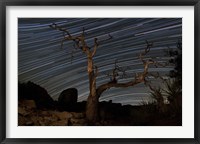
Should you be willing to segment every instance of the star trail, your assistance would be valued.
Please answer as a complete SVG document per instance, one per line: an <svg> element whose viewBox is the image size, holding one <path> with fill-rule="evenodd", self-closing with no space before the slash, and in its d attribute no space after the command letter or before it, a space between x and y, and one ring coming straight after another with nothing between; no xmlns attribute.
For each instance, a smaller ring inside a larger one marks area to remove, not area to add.
<svg viewBox="0 0 200 144"><path fill-rule="evenodd" d="M107 75L113 70L116 59L118 65L123 68L127 68L126 72L131 76L124 79L120 79L120 81L129 81L134 73L142 72L144 66L138 56L143 51L146 46L146 41L153 42L153 46L147 56L154 59L160 63L164 63L171 59L167 53L168 49L177 49L177 42L182 39L182 18L18 18L18 80L21 82L31 81L44 87L52 97L52 98L56 100L62 91L68 88L74 87L78 89L78 101L86 100L89 93L89 86L87 70L87 62L86 55L79 50L75 49L72 41L65 41L62 48L61 43L64 34L60 31L54 30L49 27L53 22L65 28L74 36L79 35L84 27L86 33L85 37L88 45L92 46L95 37L101 40L107 39L109 33L113 38L105 41L99 45L97 52L94 58L94 65L98 67L99 71L99 74L97 78L97 86L109 81L109 77ZM111 100L116 103L137 105L142 101L149 98L149 89L142 83L133 87L125 88L113 88L103 93L99 101L106 101ZM160 68L150 67L149 72L159 72L163 77L167 77L168 72L173 69L173 65L168 65ZM159 86L159 81L157 83Z"/></svg>

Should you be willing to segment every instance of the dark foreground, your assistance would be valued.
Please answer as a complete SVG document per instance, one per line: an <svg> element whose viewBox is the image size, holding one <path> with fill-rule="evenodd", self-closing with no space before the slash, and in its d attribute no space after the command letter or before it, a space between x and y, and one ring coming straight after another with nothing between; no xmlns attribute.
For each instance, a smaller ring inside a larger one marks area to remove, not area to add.
<svg viewBox="0 0 200 144"><path fill-rule="evenodd" d="M117 104L109 102L100 102L100 120L92 125L97 126L182 126L181 114L172 114L169 112L162 113L157 111L155 105L132 106L129 105L121 106L121 104ZM42 108L43 109L38 109L34 101L35 100L20 100L18 110L18 125L21 126L85 126L89 125L85 119L84 111L75 111L77 112L52 109ZM85 101L79 104L84 106Z"/></svg>
<svg viewBox="0 0 200 144"><path fill-rule="evenodd" d="M138 106L124 105L119 104L121 103L112 103L112 101L107 101L99 102L99 120L95 123L90 124L86 122L85 113L86 101L78 102L77 101L78 94L75 88L68 90L66 95L62 99L62 92L57 102L53 100L46 90L38 85L31 82L24 84L19 84L18 111L18 125L21 126L92 126L153 126L182 126L182 115L181 108L174 105L167 104L159 106L155 103L145 104L147 103L142 104Z"/></svg>

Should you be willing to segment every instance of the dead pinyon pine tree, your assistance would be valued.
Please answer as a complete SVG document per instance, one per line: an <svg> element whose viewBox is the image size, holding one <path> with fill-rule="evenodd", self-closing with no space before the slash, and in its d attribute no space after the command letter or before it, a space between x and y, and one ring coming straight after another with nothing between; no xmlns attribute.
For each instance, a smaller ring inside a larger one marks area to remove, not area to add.
<svg viewBox="0 0 200 144"><path fill-rule="evenodd" d="M55 30L57 30L63 32L63 38L61 46L62 46L64 41L71 41L74 43L75 47L79 49L86 55L87 59L87 70L89 81L89 95L87 99L86 112L86 118L89 123L93 123L97 121L98 119L98 107L99 99L102 93L108 89L113 88L111 87L120 88L118 87L123 88L130 87L143 82L146 84L147 82L146 78L148 74L148 71L149 65L157 65L157 62L153 61L150 57L149 59L145 58L144 58L150 50L153 44L151 43L145 42L147 43L145 49L144 47L144 52L139 53L139 58L142 62L144 67L143 72L135 74L136 75L132 77L132 80L127 82L123 83L118 82L119 71L120 71L118 66L117 66L115 61L115 66L112 71L112 77L110 81L97 87L96 83L96 79L98 75L98 67L94 65L93 59L96 53L98 47L101 43L102 42L106 40L112 39L112 36L108 34L108 38L100 41L99 42L98 38L94 38L94 43L92 47L89 47L87 43L86 42L85 32L84 27L81 34L77 36L75 36L71 35L69 31L67 29L57 25L57 24L53 23L50 27Z"/></svg>

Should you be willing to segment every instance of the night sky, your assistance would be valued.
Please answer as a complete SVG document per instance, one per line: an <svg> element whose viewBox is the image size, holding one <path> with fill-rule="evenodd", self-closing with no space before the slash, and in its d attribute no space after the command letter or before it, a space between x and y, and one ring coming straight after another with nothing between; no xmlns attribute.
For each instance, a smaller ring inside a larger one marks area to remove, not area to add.
<svg viewBox="0 0 200 144"><path fill-rule="evenodd" d="M65 41L62 49L61 46L61 42L63 38L63 33L59 31L54 30L49 27L50 24L55 23L67 29L72 35L76 36L82 32L83 27L85 28L87 43L92 46L96 36L99 40L107 39L109 33L112 37L112 39L105 41L99 45L97 52L94 58L94 65L98 67L99 71L99 75L97 79L97 86L110 80L110 79L107 75L114 67L115 60L117 60L120 67L126 68L127 74L131 76L138 72L142 72L143 68L142 62L138 59L139 53L143 51L146 46L146 41L153 42L153 46L150 51L147 57L151 57L155 60L161 63L167 62L170 58L167 54L168 49L176 49L177 44L182 38L182 18L106 18L108 19L100 18L35 18L18 18L18 78L20 82L24 82L31 81L44 87L53 98L57 99L60 93L65 89L73 87L77 88L79 94L78 99L79 101L86 100L89 92L88 85L87 62L86 55L79 50L75 50L72 41ZM111 100L117 103L137 105L142 101L149 99L149 88L145 87L143 83L136 86L127 88L113 88L104 92L99 101L106 101ZM161 76L165 77L173 68L172 64L167 66L158 68L151 67L148 72L159 72ZM130 80L130 78L120 80L121 82ZM161 85L158 81L156 85ZM72 55L72 50L74 51Z"/></svg>

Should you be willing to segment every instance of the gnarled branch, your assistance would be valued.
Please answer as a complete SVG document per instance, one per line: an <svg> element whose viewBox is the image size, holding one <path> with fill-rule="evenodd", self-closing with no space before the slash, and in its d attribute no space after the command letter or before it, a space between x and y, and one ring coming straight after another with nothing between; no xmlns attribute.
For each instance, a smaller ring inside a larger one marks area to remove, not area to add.
<svg viewBox="0 0 200 144"><path fill-rule="evenodd" d="M96 92L99 97L100 97L102 93L106 90L111 88L112 87L128 87L133 86L139 83L143 83L142 82L146 83L146 79L145 79L148 74L148 69L150 64L151 65L155 63L154 61L150 59L146 60L144 60L144 56L146 56L148 52L149 52L152 45L153 44L149 45L147 42L147 46L144 51L145 52L140 53L140 58L143 63L144 68L143 72L136 75L135 73L135 77L131 81L123 83L117 82L116 77L118 74L119 67L117 65L115 61L115 67L112 72L113 72L112 75L113 76L112 81L109 82L105 84L100 85L97 89L97 92Z"/></svg>

